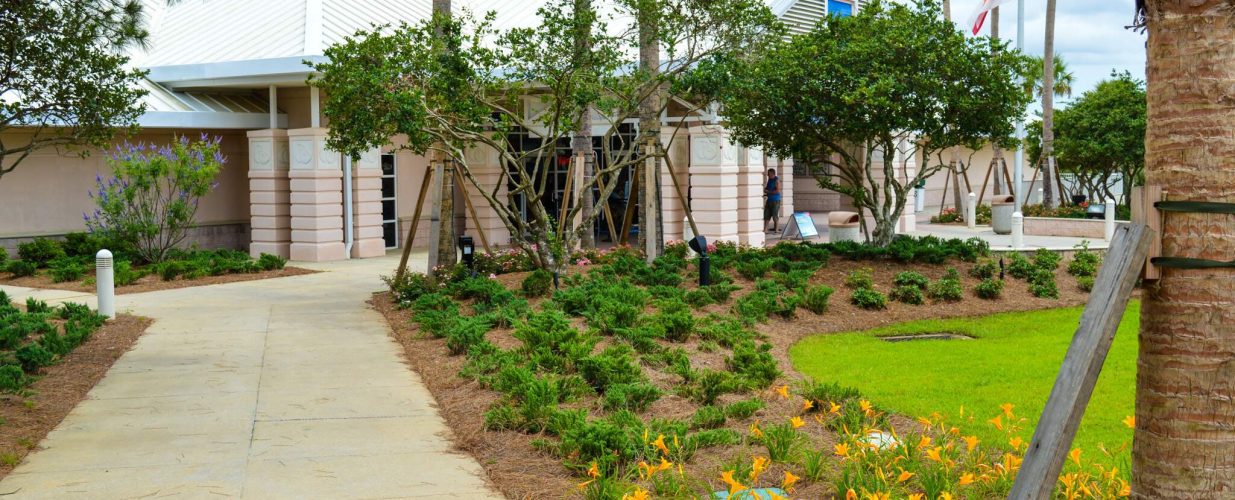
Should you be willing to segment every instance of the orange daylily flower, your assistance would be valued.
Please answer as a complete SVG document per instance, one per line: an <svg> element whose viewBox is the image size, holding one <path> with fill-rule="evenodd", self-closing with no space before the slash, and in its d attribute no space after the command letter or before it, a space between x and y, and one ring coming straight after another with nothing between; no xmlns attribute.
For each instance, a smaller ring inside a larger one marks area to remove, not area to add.
<svg viewBox="0 0 1235 500"><path fill-rule="evenodd" d="M750 434L757 438L763 438L764 434L759 427L759 421L757 418L749 427Z"/></svg>
<svg viewBox="0 0 1235 500"><path fill-rule="evenodd" d="M780 395L783 399L789 399L789 385L783 385L776 388L776 393Z"/></svg>
<svg viewBox="0 0 1235 500"><path fill-rule="evenodd" d="M936 446L926 452L926 457L933 461L940 462L942 461L941 452L944 448Z"/></svg>
<svg viewBox="0 0 1235 500"><path fill-rule="evenodd" d="M600 471L599 471L597 462L593 461L590 466L587 470L587 475L591 477L596 478L600 476Z"/></svg>
<svg viewBox="0 0 1235 500"><path fill-rule="evenodd" d="M846 495L846 500L858 500L858 495L852 488L847 490Z"/></svg>
<svg viewBox="0 0 1235 500"><path fill-rule="evenodd" d="M839 405L833 402L829 402L830 407L829 408L829 413L834 414L839 414L840 411L842 407Z"/></svg>
<svg viewBox="0 0 1235 500"><path fill-rule="evenodd" d="M924 426L929 427L933 426L933 422L931 420L924 417L917 417L917 422L923 425Z"/></svg>
<svg viewBox="0 0 1235 500"><path fill-rule="evenodd" d="M859 403L860 408L863 412L869 416L872 411L872 405L869 401L865 400L860 400Z"/></svg>
<svg viewBox="0 0 1235 500"><path fill-rule="evenodd" d="M664 435L660 434L651 444L661 451L662 454L667 455L670 453L664 441Z"/></svg>
<svg viewBox="0 0 1235 500"><path fill-rule="evenodd" d="M868 500L890 500L890 493L886 492L874 492L872 493L867 493L865 499Z"/></svg>
<svg viewBox="0 0 1235 500"><path fill-rule="evenodd" d="M931 444L931 438L927 436L922 436L918 444L919 449L920 448L925 448Z"/></svg>
<svg viewBox="0 0 1235 500"><path fill-rule="evenodd" d="M1003 425L1001 416L997 416L987 421L999 430L1003 431Z"/></svg>
<svg viewBox="0 0 1235 500"><path fill-rule="evenodd" d="M791 426L795 429L799 428L805 425L804 420L797 416L795 416L790 419Z"/></svg>
<svg viewBox="0 0 1235 500"><path fill-rule="evenodd" d="M622 495L622 500L650 500L650 495L648 491L638 487L632 492Z"/></svg>
<svg viewBox="0 0 1235 500"><path fill-rule="evenodd" d="M1068 455L1068 458L1078 465L1078 466L1082 464L1080 458L1082 451L1079 447L1071 450Z"/></svg>
<svg viewBox="0 0 1235 500"><path fill-rule="evenodd" d="M908 495L907 500L925 500L924 498L924 494L920 493L913 493Z"/></svg>
<svg viewBox="0 0 1235 500"><path fill-rule="evenodd" d="M792 487L800 478L788 471L785 471L785 475L784 480L782 484L782 488L786 491L792 491Z"/></svg>
<svg viewBox="0 0 1235 500"><path fill-rule="evenodd" d="M1135 416L1129 415L1122 421L1127 428L1134 429L1135 427L1135 423L1136 421Z"/></svg>
<svg viewBox="0 0 1235 500"><path fill-rule="evenodd" d="M729 486L729 495L731 496L740 491L747 489L747 487L734 479L733 478L734 470L723 471L721 477L721 481L725 483Z"/></svg>
<svg viewBox="0 0 1235 500"><path fill-rule="evenodd" d="M1020 449L1023 443L1023 439L1019 436L1015 436L1009 440L1009 444L1016 450Z"/></svg>
<svg viewBox="0 0 1235 500"><path fill-rule="evenodd" d="M814 407L814 402L808 399L804 399L802 403L802 411L808 411Z"/></svg>
<svg viewBox="0 0 1235 500"><path fill-rule="evenodd" d="M939 496L939 500L953 500L953 496L948 492L941 492Z"/></svg>
<svg viewBox="0 0 1235 500"><path fill-rule="evenodd" d="M770 500L789 500L785 497L783 497L779 495L772 491L767 491L768 495L770 496Z"/></svg>
<svg viewBox="0 0 1235 500"><path fill-rule="evenodd" d="M968 452L972 452L977 445L981 441L975 436L971 435L963 438L966 444L967 450Z"/></svg>
<svg viewBox="0 0 1235 500"><path fill-rule="evenodd" d="M752 483L758 483L758 478L767 468L771 461L766 457L760 456L756 456L752 461L752 467L749 477Z"/></svg>
<svg viewBox="0 0 1235 500"><path fill-rule="evenodd" d="M902 468L900 473L897 478L897 483L903 483L911 478L916 474L906 471Z"/></svg>
<svg viewBox="0 0 1235 500"><path fill-rule="evenodd" d="M970 473L966 473L961 476L959 483L962 487L963 486L971 484L975 482L975 478L974 474Z"/></svg>
<svg viewBox="0 0 1235 500"><path fill-rule="evenodd" d="M1118 497L1126 497L1130 496L1131 491L1130 484L1121 479L1119 480L1121 487L1118 493Z"/></svg>
<svg viewBox="0 0 1235 500"><path fill-rule="evenodd" d="M1000 407L1004 415L1011 419L1013 416L1012 408L1013 410L1014 405L1010 403L1003 403Z"/></svg>
<svg viewBox="0 0 1235 500"><path fill-rule="evenodd" d="M834 447L834 454L845 458L849 458L849 447L847 443L837 443Z"/></svg>

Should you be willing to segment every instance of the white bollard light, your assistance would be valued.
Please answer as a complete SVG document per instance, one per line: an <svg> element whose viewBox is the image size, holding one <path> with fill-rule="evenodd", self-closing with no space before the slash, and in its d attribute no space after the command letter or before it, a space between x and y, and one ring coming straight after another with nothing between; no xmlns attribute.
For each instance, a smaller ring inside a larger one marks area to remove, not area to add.
<svg viewBox="0 0 1235 500"><path fill-rule="evenodd" d="M96 271L97 309L99 314L111 319L115 319L114 278L113 255L109 250L103 249L96 254Z"/></svg>
<svg viewBox="0 0 1235 500"><path fill-rule="evenodd" d="M1012 249L1020 249L1024 248L1024 233L1023 235L1024 218L1021 212L1014 212L1012 216L1011 228L1012 242Z"/></svg>
<svg viewBox="0 0 1235 500"><path fill-rule="evenodd" d="M1115 221L1116 201L1107 199L1105 203L1104 217L1105 217L1104 237L1107 242L1111 241L1114 235L1116 226Z"/></svg>
<svg viewBox="0 0 1235 500"><path fill-rule="evenodd" d="M976 225L976 194L971 191L968 195L968 202L966 208L966 212L965 216L968 228L974 229Z"/></svg>
<svg viewBox="0 0 1235 500"><path fill-rule="evenodd" d="M923 188L915 188L915 213L922 213L925 209L925 194L926 190Z"/></svg>
<svg viewBox="0 0 1235 500"><path fill-rule="evenodd" d="M688 242L694 239L695 235L693 232L693 228L690 224L689 218L683 218L683 241ZM687 250L688 257L692 257L696 254L688 245Z"/></svg>

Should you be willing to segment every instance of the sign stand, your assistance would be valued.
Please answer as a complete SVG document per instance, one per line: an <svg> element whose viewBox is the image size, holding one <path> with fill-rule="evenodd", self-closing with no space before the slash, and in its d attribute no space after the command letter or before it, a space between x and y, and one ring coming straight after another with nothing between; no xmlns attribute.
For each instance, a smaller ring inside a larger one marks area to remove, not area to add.
<svg viewBox="0 0 1235 500"><path fill-rule="evenodd" d="M802 240L819 236L817 228L811 215L807 212L794 212L792 216L792 224L786 224L781 233L781 239L796 238Z"/></svg>

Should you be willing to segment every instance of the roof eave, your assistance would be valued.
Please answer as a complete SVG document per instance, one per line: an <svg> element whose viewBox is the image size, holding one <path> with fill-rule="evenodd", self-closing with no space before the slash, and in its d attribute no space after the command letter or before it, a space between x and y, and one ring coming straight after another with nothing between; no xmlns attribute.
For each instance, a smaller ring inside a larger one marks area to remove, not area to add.
<svg viewBox="0 0 1235 500"><path fill-rule="evenodd" d="M179 65L156 66L144 68L150 72L147 77L169 89L176 90L191 88L230 87L245 87L271 85L290 86L304 86L306 78L314 72L309 65L326 61L325 56L316 55L277 58Z"/></svg>

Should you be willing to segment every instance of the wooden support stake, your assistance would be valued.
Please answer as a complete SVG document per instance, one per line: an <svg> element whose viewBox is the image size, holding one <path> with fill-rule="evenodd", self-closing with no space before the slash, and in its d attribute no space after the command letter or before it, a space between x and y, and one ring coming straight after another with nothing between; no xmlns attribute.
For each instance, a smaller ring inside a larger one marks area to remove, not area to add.
<svg viewBox="0 0 1235 500"><path fill-rule="evenodd" d="M941 205L939 211L939 215L942 216L946 205L948 194L948 190L950 179L954 176L950 174L945 176L945 185L944 185L941 197Z"/></svg>
<svg viewBox="0 0 1235 500"><path fill-rule="evenodd" d="M1165 199L1161 186L1155 185L1133 186L1130 201L1133 223L1144 224L1154 231L1156 236L1151 243L1148 257L1151 259L1162 255L1162 242L1161 237L1162 217L1154 203ZM1143 280L1157 280L1160 276L1160 270L1147 259L1142 276Z"/></svg>
<svg viewBox="0 0 1235 500"><path fill-rule="evenodd" d="M488 241L484 229L480 224L480 220L468 193L467 186L463 175L457 167L453 171L455 175L456 182L462 191L466 207L471 216L486 253L493 254Z"/></svg>
<svg viewBox="0 0 1235 500"><path fill-rule="evenodd" d="M1084 412L1132 292L1149 251L1151 240L1157 236L1147 226L1139 224L1121 224L1118 229L1095 281L1095 286L1083 311L1078 328L1072 340L1008 498L1018 500L1044 500L1050 498Z"/></svg>
<svg viewBox="0 0 1235 500"><path fill-rule="evenodd" d="M407 264L415 237L420 217L424 203L431 181L433 173L433 168L430 164L426 168L418 198L416 204L411 225L409 229L407 238L405 240L400 262L396 272L396 282L400 281L405 273Z"/></svg>
<svg viewBox="0 0 1235 500"><path fill-rule="evenodd" d="M988 164L988 169L983 181L981 189L978 193L977 200L977 205L981 205L983 200L986 188L991 177L992 172L994 169L995 163L993 160L989 166Z"/></svg>
<svg viewBox="0 0 1235 500"><path fill-rule="evenodd" d="M665 155L664 159L676 192L678 199L682 206L694 235L700 236L688 199L683 192L676 175L674 171L673 165L669 155Z"/></svg>
<svg viewBox="0 0 1235 500"><path fill-rule="evenodd" d="M632 224L632 219L634 216L634 210L637 205L639 197L639 178L643 168L637 164L633 171L634 176L631 181L631 188L627 200L622 228L622 232L620 240L620 244L627 244L629 239L629 234Z"/></svg>
<svg viewBox="0 0 1235 500"><path fill-rule="evenodd" d="M608 228L611 242L616 243L617 241L617 237L616 230L612 216L612 213L607 196L602 205L602 208ZM599 175L594 178L598 189L602 195L605 191L604 182L602 176Z"/></svg>
<svg viewBox="0 0 1235 500"><path fill-rule="evenodd" d="M1010 195L1015 195L1019 190L1019 186L1015 186L1011 177L1011 174L1008 172L1006 160L1001 158L1000 163L1000 168L1006 182L1005 184L1007 187Z"/></svg>
<svg viewBox="0 0 1235 500"><path fill-rule="evenodd" d="M558 231L559 239L565 228L565 221L573 196L573 180L576 162L570 161L566 173L566 180L563 189L561 202L558 211Z"/></svg>

